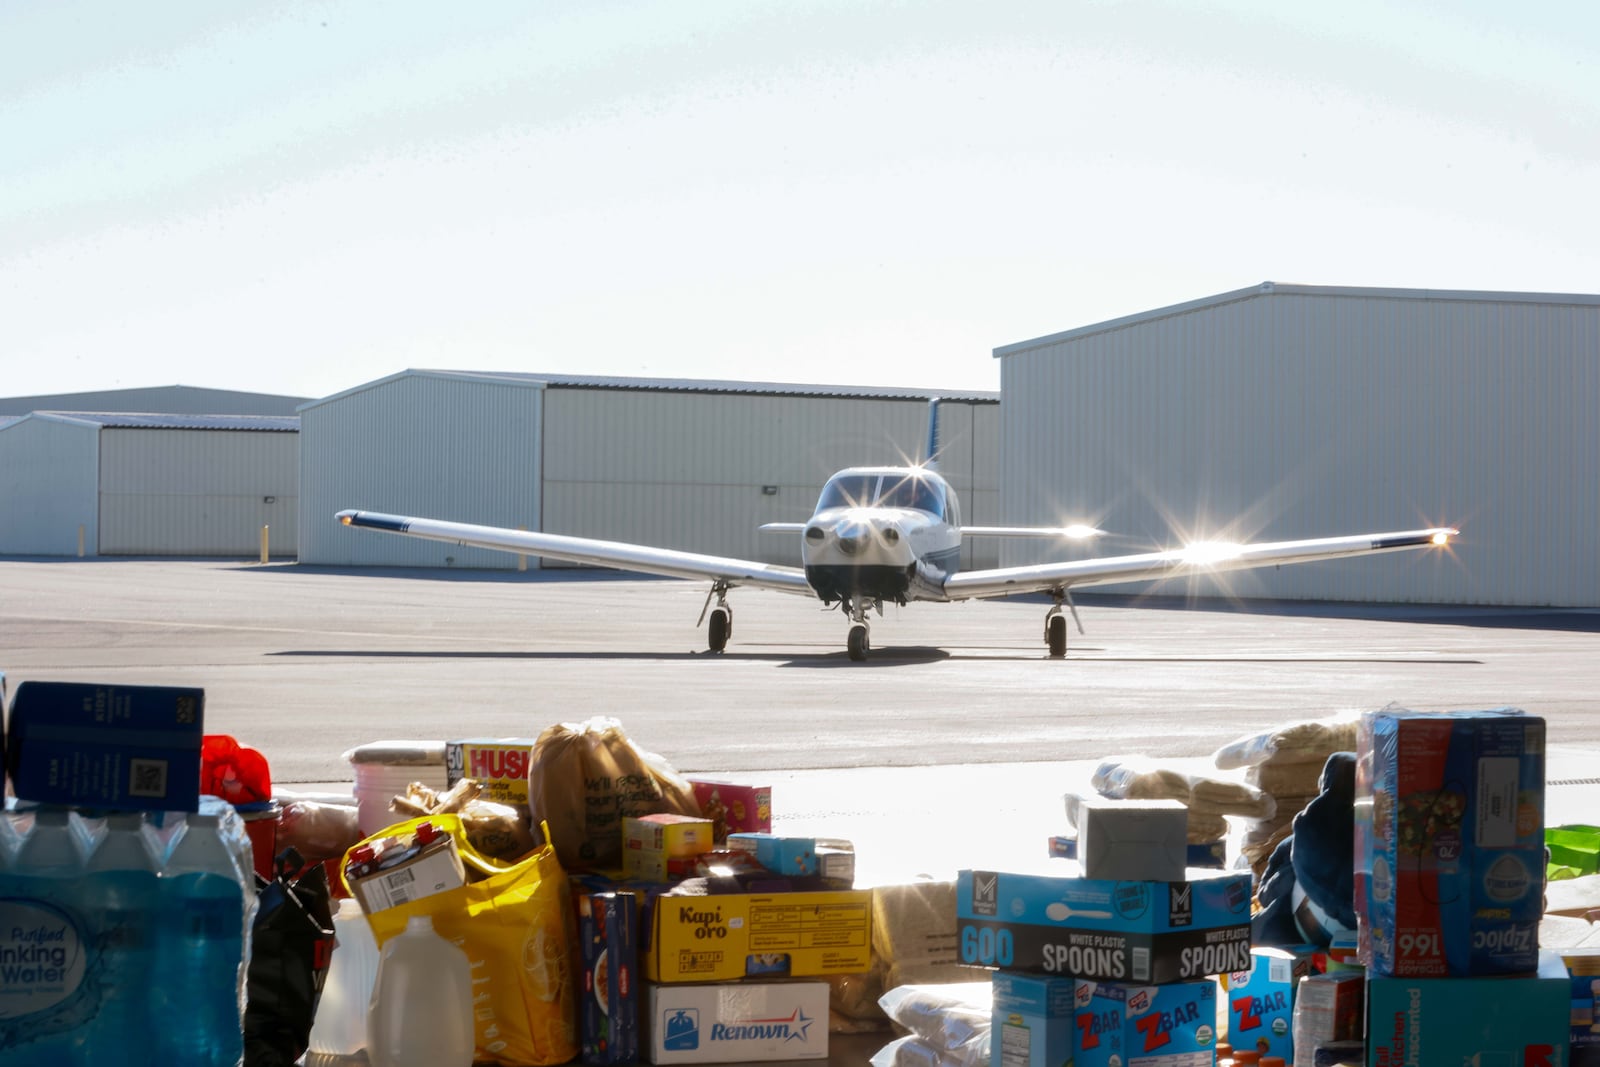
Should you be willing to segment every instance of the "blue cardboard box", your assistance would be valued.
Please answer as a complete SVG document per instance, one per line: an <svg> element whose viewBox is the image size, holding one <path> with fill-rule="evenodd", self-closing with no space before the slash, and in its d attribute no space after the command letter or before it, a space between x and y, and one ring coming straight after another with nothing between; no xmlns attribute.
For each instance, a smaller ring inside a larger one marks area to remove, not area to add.
<svg viewBox="0 0 1600 1067"><path fill-rule="evenodd" d="M199 800L205 690L193 688L26 681L17 686L9 718L7 752L16 797L37 802L112 809L197 811Z"/></svg>
<svg viewBox="0 0 1600 1067"><path fill-rule="evenodd" d="M1571 1067L1600 1067L1600 947L1580 947L1561 950L1561 956L1570 976L1570 1037Z"/></svg>
<svg viewBox="0 0 1600 1067"><path fill-rule="evenodd" d="M1189 880L1178 882L1114 881L1075 877L1064 863L1062 876L966 870L957 873L957 960L962 964L1097 980L1160 984L1250 968L1251 875L1247 872L1193 871Z"/></svg>
<svg viewBox="0 0 1600 1067"><path fill-rule="evenodd" d="M816 838L787 836L764 832L730 832L725 840L728 848L752 853L759 864L768 871L787 876L811 875L817 873Z"/></svg>
<svg viewBox="0 0 1600 1067"><path fill-rule="evenodd" d="M1355 901L1361 959L1375 975L1446 977L1531 973L1538 965L1538 928L1543 908L1545 721L1515 709L1424 713L1389 708L1365 715L1358 727L1355 806Z"/></svg>
<svg viewBox="0 0 1600 1067"><path fill-rule="evenodd" d="M638 938L640 929L639 902L632 892L575 892L578 920L579 948L583 967L579 1018L582 1059L585 1064L603 1065L635 1062L639 1052Z"/></svg>
<svg viewBox="0 0 1600 1067"><path fill-rule="evenodd" d="M1319 948L1310 944L1285 948L1259 947L1252 949L1253 967L1247 972L1232 972L1226 976L1226 996L1228 1011L1228 1035L1234 1049L1253 1049L1263 1054L1293 1060L1293 1011L1300 978L1314 972Z"/></svg>
<svg viewBox="0 0 1600 1067"><path fill-rule="evenodd" d="M1209 979L1156 985L1140 985L1078 981L1075 996L1077 1011L1073 1067L1213 1067L1216 1057L1217 983Z"/></svg>
<svg viewBox="0 0 1600 1067"><path fill-rule="evenodd" d="M990 1043L990 1067L1058 1067L1072 1062L1075 1019L1075 981L1067 977L1048 978L1001 971L993 973Z"/></svg>
<svg viewBox="0 0 1600 1067"><path fill-rule="evenodd" d="M1571 980L1559 953L1542 951L1536 975L1459 978L1370 977L1368 983L1367 1034L1369 1067L1402 1067L1413 1064L1514 1064L1518 1067L1567 1067Z"/></svg>

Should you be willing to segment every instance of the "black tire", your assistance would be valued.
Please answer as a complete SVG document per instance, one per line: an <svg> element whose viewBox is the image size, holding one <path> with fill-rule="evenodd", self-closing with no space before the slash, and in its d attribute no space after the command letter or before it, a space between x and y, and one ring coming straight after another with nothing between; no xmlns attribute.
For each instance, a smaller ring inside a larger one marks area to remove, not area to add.
<svg viewBox="0 0 1600 1067"><path fill-rule="evenodd" d="M855 625L850 628L847 641L847 649L850 660L858 662L866 660L870 645L867 627L860 625Z"/></svg>
<svg viewBox="0 0 1600 1067"><path fill-rule="evenodd" d="M1047 628L1046 637L1050 658L1062 658L1066 655L1067 643L1067 621L1064 615L1053 615L1047 621Z"/></svg>
<svg viewBox="0 0 1600 1067"><path fill-rule="evenodd" d="M712 611L708 623L708 648L710 652L719 653L725 649L731 630L731 614L723 609L719 608Z"/></svg>

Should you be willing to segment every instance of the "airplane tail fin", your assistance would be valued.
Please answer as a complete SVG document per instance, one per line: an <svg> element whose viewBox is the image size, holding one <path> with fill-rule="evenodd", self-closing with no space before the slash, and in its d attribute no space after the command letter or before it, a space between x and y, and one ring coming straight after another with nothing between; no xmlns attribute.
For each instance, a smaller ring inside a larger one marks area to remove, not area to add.
<svg viewBox="0 0 1600 1067"><path fill-rule="evenodd" d="M920 458L920 465L931 468L936 466L940 450L939 398L934 397L929 399L927 433L923 454Z"/></svg>

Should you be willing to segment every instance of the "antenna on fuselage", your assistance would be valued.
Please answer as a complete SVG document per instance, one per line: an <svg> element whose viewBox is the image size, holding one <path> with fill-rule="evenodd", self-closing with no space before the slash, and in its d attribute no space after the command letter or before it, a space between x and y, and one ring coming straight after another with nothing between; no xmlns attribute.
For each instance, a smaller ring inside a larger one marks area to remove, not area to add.
<svg viewBox="0 0 1600 1067"><path fill-rule="evenodd" d="M940 399L936 397L929 400L927 423L927 432L923 455L920 458L920 465L926 468L935 468L940 449L939 407Z"/></svg>

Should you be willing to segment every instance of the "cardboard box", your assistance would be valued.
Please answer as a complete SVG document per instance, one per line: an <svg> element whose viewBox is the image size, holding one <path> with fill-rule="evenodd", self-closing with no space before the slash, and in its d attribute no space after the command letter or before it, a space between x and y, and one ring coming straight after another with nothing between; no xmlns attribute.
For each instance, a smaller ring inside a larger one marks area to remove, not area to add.
<svg viewBox="0 0 1600 1067"><path fill-rule="evenodd" d="M706 819L667 813L637 817L625 817L623 821L623 870L626 877L654 883L664 883L673 879L669 861L692 857L710 851L713 847L711 822Z"/></svg>
<svg viewBox="0 0 1600 1067"><path fill-rule="evenodd" d="M1368 1067L1465 1064L1564 1067L1569 1038L1570 977L1558 953L1541 953L1538 975L1462 978L1372 977L1368 981Z"/></svg>
<svg viewBox="0 0 1600 1067"><path fill-rule="evenodd" d="M865 889L771 894L722 894L711 896L657 896L651 901L646 918L645 977L654 982L713 982L737 980L752 975L780 975L800 977L866 973L871 965L871 893Z"/></svg>
<svg viewBox="0 0 1600 1067"><path fill-rule="evenodd" d="M45 803L128 810L197 810L200 792L201 749L204 730L204 689L26 681L17 686L10 713L7 747L15 797Z"/></svg>
<svg viewBox="0 0 1600 1067"><path fill-rule="evenodd" d="M1186 868L1225 869L1226 865L1226 840L1212 842L1186 844ZM1052 835L1047 842L1047 855L1052 858L1078 860L1078 843L1074 837L1067 835Z"/></svg>
<svg viewBox="0 0 1600 1067"><path fill-rule="evenodd" d="M454 786L465 778L475 779L483 785L482 799L524 808L528 800L528 777L535 739L519 738L470 738L445 742L445 761L447 785Z"/></svg>
<svg viewBox="0 0 1600 1067"><path fill-rule="evenodd" d="M1360 1041L1364 1035L1365 972L1358 968L1308 975L1298 984L1294 1003L1292 1029L1292 1048L1303 1051L1313 1050L1320 1045L1336 1045L1353 1040Z"/></svg>
<svg viewBox="0 0 1600 1067"><path fill-rule="evenodd" d="M772 811L771 786L745 784L710 778L689 778L690 783L703 816L712 821L714 842L719 845L723 844L730 832L770 832Z"/></svg>
<svg viewBox="0 0 1600 1067"><path fill-rule="evenodd" d="M1001 971L993 974L990 1043L990 1067L1057 1067L1072 1061L1075 1020L1074 997L1074 980L1069 978L1046 978Z"/></svg>
<svg viewBox="0 0 1600 1067"><path fill-rule="evenodd" d="M1250 968L1251 875L1247 872L1190 871L1188 881L1168 882L1095 880L1077 877L963 870L957 876L957 933L962 964L1111 981L1163 983Z"/></svg>
<svg viewBox="0 0 1600 1067"><path fill-rule="evenodd" d="M786 836L760 832L729 832L726 843L728 848L752 853L763 868L774 873L789 876L817 874L816 838Z"/></svg>
<svg viewBox="0 0 1600 1067"><path fill-rule="evenodd" d="M463 886L466 880L464 867L454 838L447 835L405 861L350 882L350 889L365 913L371 913L402 905Z"/></svg>
<svg viewBox="0 0 1600 1067"><path fill-rule="evenodd" d="M1117 800L1101 797L1083 797L1078 812L1079 861L1085 878L1099 879L1182 882L1186 868L1188 808L1174 800Z"/></svg>
<svg viewBox="0 0 1600 1067"><path fill-rule="evenodd" d="M1314 972L1316 958L1321 951L1317 946L1305 945L1287 948L1259 947L1252 949L1252 969L1244 972L1230 972L1225 979L1230 1044L1237 1049L1254 1049L1262 1054L1292 1059L1294 1043L1293 1029L1295 1000L1301 978Z"/></svg>
<svg viewBox="0 0 1600 1067"><path fill-rule="evenodd" d="M1528 973L1538 967L1538 925L1543 911L1545 722L1513 709L1426 714L1387 708L1364 716L1358 728L1355 815L1355 898L1361 959L1375 975L1433 977Z"/></svg>
<svg viewBox="0 0 1600 1067"><path fill-rule="evenodd" d="M829 1027L828 984L823 982L737 982L703 985L646 985L644 1058L655 1064L745 1063L827 1058Z"/></svg>
<svg viewBox="0 0 1600 1067"><path fill-rule="evenodd" d="M1583 948L1562 949L1560 955L1570 977L1570 1067L1600 1067L1600 947Z"/></svg>
<svg viewBox="0 0 1600 1067"><path fill-rule="evenodd" d="M579 948L583 970L579 1016L579 1033L583 1063L602 1065L635 1062L639 1053L640 1014L638 984L639 903L635 896L629 892L575 893L578 922Z"/></svg>
<svg viewBox="0 0 1600 1067"><path fill-rule="evenodd" d="M1212 1067L1216 1060L1217 983L1210 979L1157 985L1138 985L1080 980L1075 985L1076 1036L1071 1061L1074 1067Z"/></svg>

